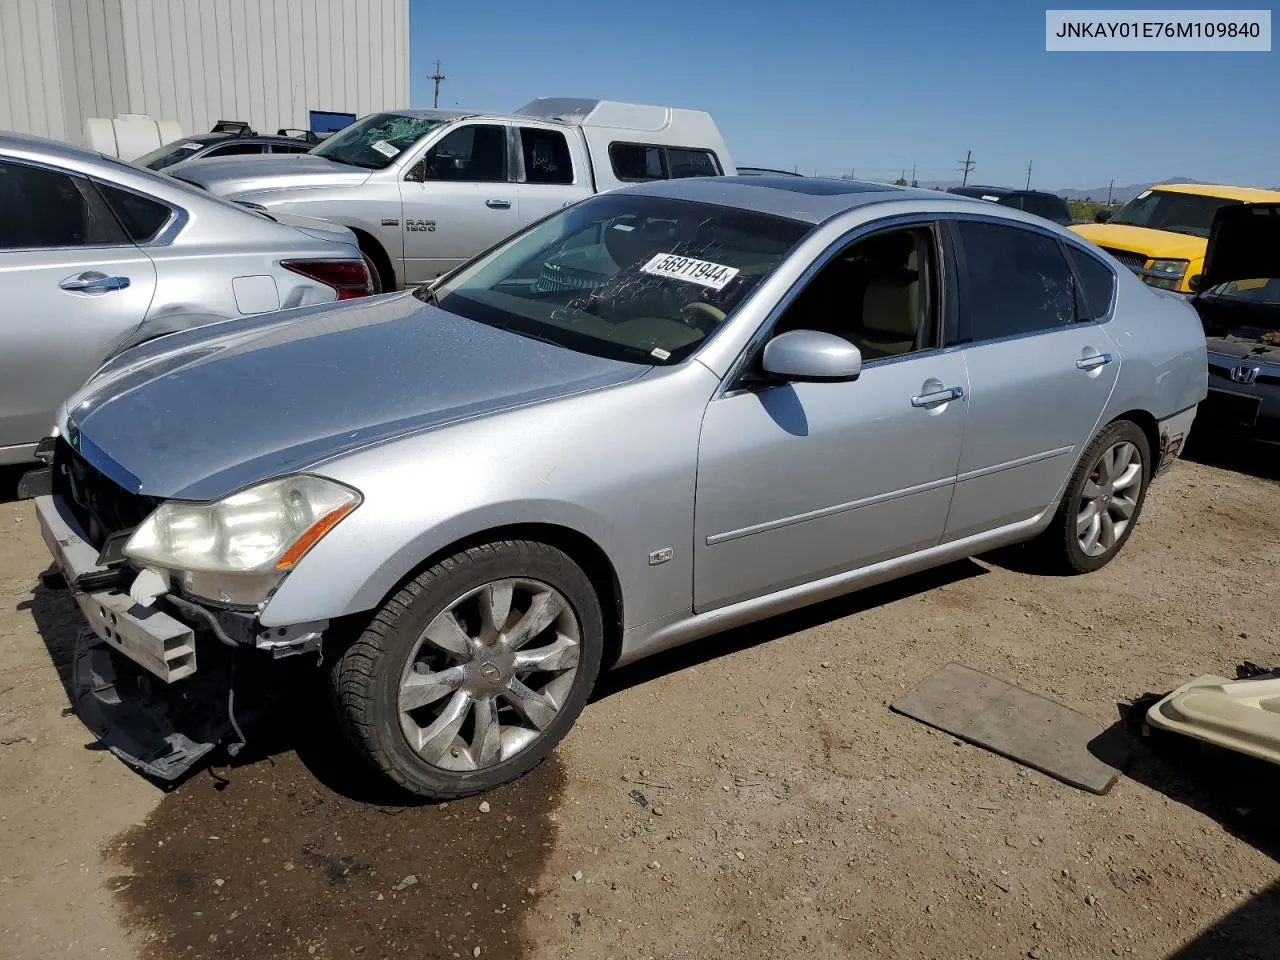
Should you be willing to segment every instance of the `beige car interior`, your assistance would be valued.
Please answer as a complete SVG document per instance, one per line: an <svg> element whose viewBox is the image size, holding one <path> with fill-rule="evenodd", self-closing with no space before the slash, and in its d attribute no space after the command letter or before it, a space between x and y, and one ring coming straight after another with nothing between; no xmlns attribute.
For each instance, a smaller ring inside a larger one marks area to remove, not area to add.
<svg viewBox="0 0 1280 960"><path fill-rule="evenodd" d="M860 240L835 257L806 287L787 310L775 330L775 334L796 329L813 329L838 335L857 345L867 361L903 355L919 348L927 297L922 298L922 282L927 283L927 272L920 269L921 260L928 264L928 236L921 231L901 230Z"/></svg>

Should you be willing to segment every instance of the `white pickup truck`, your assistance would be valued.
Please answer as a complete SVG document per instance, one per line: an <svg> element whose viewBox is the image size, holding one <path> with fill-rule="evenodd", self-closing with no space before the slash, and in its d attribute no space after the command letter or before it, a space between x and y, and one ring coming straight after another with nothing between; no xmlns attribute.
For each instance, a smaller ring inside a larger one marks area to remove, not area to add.
<svg viewBox="0 0 1280 960"><path fill-rule="evenodd" d="M303 155L197 160L174 165L166 173L267 214L277 212L324 219L351 228L375 271L379 289L388 290L430 281L527 225L582 198L632 182L681 177L734 175L736 171L713 119L703 111L601 100L537 98L512 115L436 110L403 110L367 115Z"/></svg>

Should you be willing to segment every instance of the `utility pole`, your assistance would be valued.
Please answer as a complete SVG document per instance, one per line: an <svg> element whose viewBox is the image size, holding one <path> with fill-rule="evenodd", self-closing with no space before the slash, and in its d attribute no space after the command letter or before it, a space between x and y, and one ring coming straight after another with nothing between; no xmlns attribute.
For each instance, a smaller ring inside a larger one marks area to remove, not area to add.
<svg viewBox="0 0 1280 960"><path fill-rule="evenodd" d="M447 79L441 72L441 60L437 59L435 73L428 77L435 82L434 83L433 108L438 108L439 104L439 97L440 85L443 80Z"/></svg>
<svg viewBox="0 0 1280 960"><path fill-rule="evenodd" d="M1114 185L1114 179L1111 179L1108 190L1107 206L1110 207L1112 203L1112 193Z"/></svg>
<svg viewBox="0 0 1280 960"><path fill-rule="evenodd" d="M1025 189L1030 190L1031 175L1032 165L1032 161L1028 162L1026 181L1026 185Z"/></svg>
<svg viewBox="0 0 1280 960"><path fill-rule="evenodd" d="M960 162L963 172L962 186L967 185L967 180L970 172L976 164L971 157L971 150L967 151L965 160Z"/></svg>
<svg viewBox="0 0 1280 960"><path fill-rule="evenodd" d="M911 187L918 187L917 175L917 165L913 163L913 173L911 181Z"/></svg>

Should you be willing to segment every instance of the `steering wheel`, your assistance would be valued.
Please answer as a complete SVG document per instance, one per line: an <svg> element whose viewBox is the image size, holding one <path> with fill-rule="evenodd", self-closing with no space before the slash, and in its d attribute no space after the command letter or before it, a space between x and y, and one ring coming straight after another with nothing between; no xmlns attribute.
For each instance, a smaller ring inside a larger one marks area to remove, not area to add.
<svg viewBox="0 0 1280 960"><path fill-rule="evenodd" d="M700 301L687 303L681 310L681 314L686 323L708 333L724 320L726 315L724 311L710 304Z"/></svg>

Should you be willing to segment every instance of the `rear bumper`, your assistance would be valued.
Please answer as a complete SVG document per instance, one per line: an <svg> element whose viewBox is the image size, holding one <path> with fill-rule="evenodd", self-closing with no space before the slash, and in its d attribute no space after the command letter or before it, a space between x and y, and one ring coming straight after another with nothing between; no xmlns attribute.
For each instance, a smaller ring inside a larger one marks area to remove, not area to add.
<svg viewBox="0 0 1280 960"><path fill-rule="evenodd" d="M1184 447L1197 413L1197 407L1193 406L1172 416L1158 422L1158 429L1160 440L1160 448L1155 472L1157 476L1167 470L1180 455Z"/></svg>
<svg viewBox="0 0 1280 960"><path fill-rule="evenodd" d="M196 673L196 643L193 629L174 617L156 609L135 604L127 593L113 587L102 589L85 588L88 581L111 579L112 570L98 563L98 552L89 542L62 498L56 495L36 497L36 512L44 541L72 591L76 602L94 634L105 643L162 680L171 683Z"/></svg>

